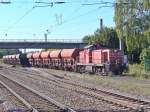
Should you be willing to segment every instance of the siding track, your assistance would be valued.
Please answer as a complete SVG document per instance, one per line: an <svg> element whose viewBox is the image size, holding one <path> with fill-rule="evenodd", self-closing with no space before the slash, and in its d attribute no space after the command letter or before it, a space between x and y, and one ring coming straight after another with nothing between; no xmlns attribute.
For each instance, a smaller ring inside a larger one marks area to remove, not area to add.
<svg viewBox="0 0 150 112"><path fill-rule="evenodd" d="M17 112L15 111L22 112L31 112L32 108L27 105L25 105L27 104L18 98L21 98L17 96L15 92L11 92L13 91L2 82L0 80L0 100L1 98L0 103L0 112L7 112L5 111L11 112L15 112L13 111Z"/></svg>
<svg viewBox="0 0 150 112"><path fill-rule="evenodd" d="M9 77L7 75L7 78L4 74L0 73L0 81L1 79L0 83L4 86L13 94L33 112L75 112L74 110L63 105L50 98L27 86L18 82L13 79L13 80Z"/></svg>
<svg viewBox="0 0 150 112"><path fill-rule="evenodd" d="M51 81L56 82L60 82L58 83L62 82L64 84L73 86L71 87L74 88L78 88L78 90L83 90L84 92L85 93L91 95L89 96L93 96L101 99L107 102L108 102L118 105L123 106L123 107L139 111L149 112L150 110L150 101L146 100L142 100L128 96L124 96L126 95L116 93L102 89L95 88L87 86L84 84L78 83L74 83L74 82L69 80L65 80L63 76L57 75L60 73L53 72L53 73L45 69L44 72L45 72L55 77L56 79ZM50 78L49 79L50 81Z"/></svg>
<svg viewBox="0 0 150 112"><path fill-rule="evenodd" d="M62 76L58 75L57 71L56 73L48 72L50 71L46 70L41 71L41 74L43 75L37 74L39 72L33 72L22 70L16 69L18 70L14 69L11 68L12 72L21 73L21 72L25 74L32 74L32 76L34 76L39 77L48 81L52 84L59 87L74 91L78 92L78 93L87 95L98 99L105 102L116 105L122 107L126 110L128 110L138 112L149 112L150 110L150 102L145 100L140 100L132 97L126 96L108 91L95 88L84 85L86 84L76 83L72 81L67 79L67 80Z"/></svg>

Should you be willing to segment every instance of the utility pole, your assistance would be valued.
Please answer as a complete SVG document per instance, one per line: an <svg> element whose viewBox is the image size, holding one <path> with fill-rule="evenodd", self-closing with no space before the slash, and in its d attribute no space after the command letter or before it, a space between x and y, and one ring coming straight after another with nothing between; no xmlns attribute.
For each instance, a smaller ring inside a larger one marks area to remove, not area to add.
<svg viewBox="0 0 150 112"><path fill-rule="evenodd" d="M47 46L47 33L44 34L44 35L46 47L46 51L48 47Z"/></svg>
<svg viewBox="0 0 150 112"><path fill-rule="evenodd" d="M47 44L47 33L44 34L45 41Z"/></svg>
<svg viewBox="0 0 150 112"><path fill-rule="evenodd" d="M124 44L122 39L119 39L119 46L120 50L124 51Z"/></svg>

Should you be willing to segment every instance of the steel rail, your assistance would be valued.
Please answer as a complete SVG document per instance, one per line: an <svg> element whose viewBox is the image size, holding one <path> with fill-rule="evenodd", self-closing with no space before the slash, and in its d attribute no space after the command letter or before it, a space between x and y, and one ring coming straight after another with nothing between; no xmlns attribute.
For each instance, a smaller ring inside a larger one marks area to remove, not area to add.
<svg viewBox="0 0 150 112"><path fill-rule="evenodd" d="M51 103L52 103L58 107L64 110L64 112L76 112L76 111L62 104L47 96L33 89L28 86L16 81L16 80L13 79L1 73L0 74L0 75L15 83L23 87L37 95L46 100L50 102ZM15 94L17 98L21 99L29 108L32 108L33 112L39 112L37 110L32 107L29 103L24 100L22 99L24 98L18 97L20 96L14 93ZM8 86L7 86L9 89L10 90L13 92Z"/></svg>
<svg viewBox="0 0 150 112"><path fill-rule="evenodd" d="M7 90L20 100L27 108L33 112L37 112L39 111L35 109L24 99L14 91L10 88L4 83L1 81L0 80L0 84L4 86Z"/></svg>
<svg viewBox="0 0 150 112"><path fill-rule="evenodd" d="M144 105L150 104L150 102L133 98L129 97L130 96L125 96L121 94L115 93L109 91L103 90L101 90L97 88L92 88L87 86L83 86L83 85L71 82L67 82L62 80L57 77L57 79L53 79L48 78L43 75L44 76L39 75L42 77L52 81L52 82L56 82L56 81L57 80L57 82L61 82L67 84L71 85L73 87L64 87L63 85L51 83L59 87L62 87L67 89L76 91L82 94L85 94L90 96L94 96L95 98L99 98L107 102L123 106L128 108L141 110L146 109L144 110L149 109L149 108ZM44 72L52 75L55 77L60 75L57 75L59 74L49 72L47 71ZM104 97L104 96L99 94L98 92L100 92L113 97L108 98L110 97ZM16 72L19 72L30 73L26 71L21 71L14 69L12 70L16 70L12 72L18 71ZM77 87L80 87L80 89L75 88ZM114 97L116 98L111 98ZM31 72L30 74L32 74ZM122 99L123 97L123 101ZM92 91L89 91L90 90Z"/></svg>
<svg viewBox="0 0 150 112"><path fill-rule="evenodd" d="M150 101L146 100L142 100L127 96L117 93L112 92L107 90L103 90L96 88L89 87L84 85L84 86L80 84L76 83L63 81L63 79L58 79L59 76L55 73L50 73L52 72L45 71L45 72L54 76L54 77L58 76L57 78L58 82L66 83L67 84L78 87L85 89L91 90L93 92L92 94L96 96L100 96L98 94L98 92L103 92L101 93L108 94L110 96L112 96L125 99L124 101L120 101L118 99L114 99L114 101L112 101L114 103L118 100L118 102L116 104L120 105L118 104L120 104L130 108L137 109L137 108L142 109L148 109L150 108L145 106L145 105L149 105L150 107ZM106 97L106 102L107 100L111 102L111 101L113 99L109 98L111 99L107 98ZM134 102L135 103L130 103L130 101Z"/></svg>
<svg viewBox="0 0 150 112"><path fill-rule="evenodd" d="M63 88L70 90L75 91L81 94L83 94L96 98L100 100L105 101L112 104L119 105L123 106L128 108L137 109L138 105L134 104L136 105L129 105L128 106L129 102L123 102L119 100L113 98L105 97L103 95L96 93L92 91L87 91L87 90L82 88L82 89L77 88L71 85L72 87L65 86L60 84L60 83L56 83L59 82L59 81L61 82L63 81L59 80L58 82L58 79L57 81L54 79L46 78L50 81L53 81L48 83L52 83L50 84L54 85L58 87ZM18 72L22 72L18 70L14 70L16 71L11 71L15 73L17 71ZM40 77L44 77L44 78L46 77L42 76ZM24 73L26 72L24 71L23 71ZM65 83L67 82L63 82L64 83Z"/></svg>

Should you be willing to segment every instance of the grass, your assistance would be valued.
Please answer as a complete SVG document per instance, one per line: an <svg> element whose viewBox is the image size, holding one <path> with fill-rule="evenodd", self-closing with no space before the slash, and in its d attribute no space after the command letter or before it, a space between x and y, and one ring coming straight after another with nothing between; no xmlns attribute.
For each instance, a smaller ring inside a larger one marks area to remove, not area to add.
<svg viewBox="0 0 150 112"><path fill-rule="evenodd" d="M129 76L110 76L112 75L106 76L91 75L87 74L75 74L72 76L77 77L84 81L88 82L93 83L106 88L110 88L118 90L124 92L131 93L139 95L149 96L150 98L150 79L146 79L149 78L150 73L146 71L145 71L143 67L139 65L130 65L130 69L128 74L127 75Z"/></svg>
<svg viewBox="0 0 150 112"><path fill-rule="evenodd" d="M0 64L3 64L3 60L1 58L0 60Z"/></svg>
<svg viewBox="0 0 150 112"><path fill-rule="evenodd" d="M135 93L141 95L150 96L150 82L149 84L137 83L135 78L133 82L133 80L124 80L120 78L120 79L113 77L105 77L97 76L85 75L81 75L81 77L80 78L85 81L85 80L88 81L95 83L104 87L110 88L114 88L120 91L130 93Z"/></svg>
<svg viewBox="0 0 150 112"><path fill-rule="evenodd" d="M133 64L135 65L129 65L129 71L128 75L134 77L138 79L150 79L150 71L146 71L143 66L138 64Z"/></svg>

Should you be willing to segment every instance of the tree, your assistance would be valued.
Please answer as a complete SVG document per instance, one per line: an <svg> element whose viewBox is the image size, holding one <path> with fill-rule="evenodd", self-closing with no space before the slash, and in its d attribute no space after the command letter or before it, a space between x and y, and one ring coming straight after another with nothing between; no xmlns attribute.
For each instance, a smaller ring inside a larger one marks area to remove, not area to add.
<svg viewBox="0 0 150 112"><path fill-rule="evenodd" d="M115 29L113 28L104 27L102 30L98 29L95 31L93 35L89 35L84 37L83 40L85 42L86 42L90 44L94 44L99 43L107 46L111 48L119 48L119 41L118 36Z"/></svg>
<svg viewBox="0 0 150 112"><path fill-rule="evenodd" d="M5 55L9 55L21 53L19 50L13 49L0 49L0 58L1 58Z"/></svg>
<svg viewBox="0 0 150 112"><path fill-rule="evenodd" d="M95 39L94 35L88 35L84 37L83 40L84 42L90 44L94 44L95 40Z"/></svg>
<svg viewBox="0 0 150 112"><path fill-rule="evenodd" d="M115 11L115 15L114 19L116 24L116 30L119 37L120 38L124 40L127 47L127 52L128 50L129 55L138 55L135 57L137 57L136 61L140 60L139 59L140 54L144 48L149 46L150 45L148 42L148 37L144 36L148 33L145 34L145 33L150 27L150 15L149 11L150 5L150 1L148 0L116 0Z"/></svg>
<svg viewBox="0 0 150 112"><path fill-rule="evenodd" d="M143 49L140 55L141 64L144 65L144 63L146 59L150 59L150 48L146 48L144 49Z"/></svg>

